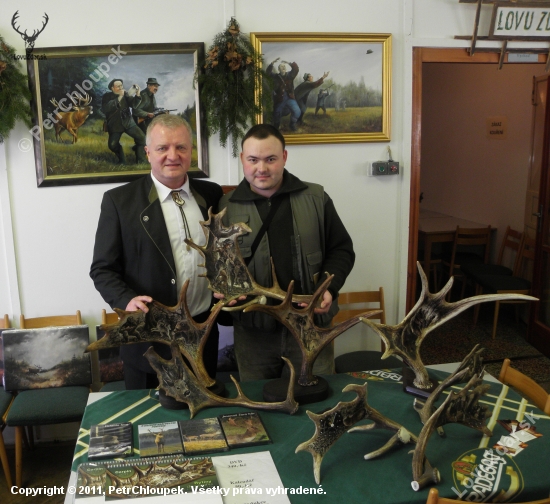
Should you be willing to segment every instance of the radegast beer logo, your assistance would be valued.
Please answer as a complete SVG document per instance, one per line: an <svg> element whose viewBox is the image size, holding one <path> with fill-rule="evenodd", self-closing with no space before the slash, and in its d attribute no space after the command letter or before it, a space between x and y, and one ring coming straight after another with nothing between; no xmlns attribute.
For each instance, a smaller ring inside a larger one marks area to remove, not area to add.
<svg viewBox="0 0 550 504"><path fill-rule="evenodd" d="M453 490L457 495L458 499L467 502L508 502L518 495L524 489L524 479L516 462L510 457L490 448L476 448L465 453L457 460L452 463L454 485Z"/></svg>
<svg viewBox="0 0 550 504"><path fill-rule="evenodd" d="M38 55L36 56L32 54L33 52L35 43L38 36L44 29L48 23L49 19L48 15L44 12L44 20L41 28L33 30L33 34L29 35L26 29L23 33L17 24L19 15L19 11L15 11L17 12L13 15L11 23L14 30L19 33L25 42L26 54L25 56L14 55L14 59L24 59L28 60L37 59L46 59L46 55Z"/></svg>

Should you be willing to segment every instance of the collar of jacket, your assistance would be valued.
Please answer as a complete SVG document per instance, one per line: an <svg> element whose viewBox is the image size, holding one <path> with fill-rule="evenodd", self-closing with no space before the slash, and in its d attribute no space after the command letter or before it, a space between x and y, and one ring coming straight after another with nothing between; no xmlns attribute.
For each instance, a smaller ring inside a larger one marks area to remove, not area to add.
<svg viewBox="0 0 550 504"><path fill-rule="evenodd" d="M289 172L285 168L283 174L283 183L279 190L270 198L273 198L285 194L289 194L299 192L305 190L308 186L297 177ZM246 179L243 179L231 196L229 200L232 202L243 202L261 200L267 198L254 192L250 189L250 185Z"/></svg>
<svg viewBox="0 0 550 504"><path fill-rule="evenodd" d="M198 193L193 186L193 179L189 177L189 185L190 189L202 212L204 217L205 211L207 208L206 201L203 196ZM150 186L148 196L148 200L150 204L159 199L155 184L154 184L152 179L149 175L149 181Z"/></svg>

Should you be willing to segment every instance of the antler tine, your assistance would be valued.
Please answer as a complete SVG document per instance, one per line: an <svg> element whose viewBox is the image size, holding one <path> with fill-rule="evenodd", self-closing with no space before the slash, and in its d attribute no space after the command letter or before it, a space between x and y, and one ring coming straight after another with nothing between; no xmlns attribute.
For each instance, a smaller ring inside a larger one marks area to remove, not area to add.
<svg viewBox="0 0 550 504"><path fill-rule="evenodd" d="M16 32L20 34L23 38L26 34L26 30L24 34L19 30L19 26L16 26L15 22L19 17L19 11L16 11L12 18L12 26Z"/></svg>
<svg viewBox="0 0 550 504"><path fill-rule="evenodd" d="M50 103L52 103L56 108L60 108L60 107L56 99L55 98L51 98L53 99L50 99Z"/></svg>

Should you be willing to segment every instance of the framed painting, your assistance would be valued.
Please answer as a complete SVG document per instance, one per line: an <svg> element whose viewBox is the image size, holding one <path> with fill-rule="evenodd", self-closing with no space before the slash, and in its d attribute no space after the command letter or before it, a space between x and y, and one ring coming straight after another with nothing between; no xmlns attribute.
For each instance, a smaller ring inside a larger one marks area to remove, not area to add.
<svg viewBox="0 0 550 504"><path fill-rule="evenodd" d="M77 326L51 327L36 329L14 329L4 330L2 337L2 342L4 362L4 388L9 391L83 385L88 385L92 383L90 353L84 353L89 343L89 331L88 326Z"/></svg>
<svg viewBox="0 0 550 504"><path fill-rule="evenodd" d="M33 98L34 125L30 131L33 138L38 187L129 181L150 172L150 168L144 149L146 128L154 116L165 113L177 114L188 121L193 131L193 157L190 172L191 176L208 177L208 157L203 115L199 100L199 89L194 89L194 77L197 64L203 57L204 47L202 43L112 45L53 48L35 48L40 57L28 61L28 72ZM26 147L31 148L30 141Z"/></svg>
<svg viewBox="0 0 550 504"><path fill-rule="evenodd" d="M268 122L281 130L288 144L373 142L390 141L391 96L391 34L315 33L251 33L251 42L264 59L264 70L273 80L273 90L271 96L263 99L272 99L272 115L261 114L256 119L257 123Z"/></svg>

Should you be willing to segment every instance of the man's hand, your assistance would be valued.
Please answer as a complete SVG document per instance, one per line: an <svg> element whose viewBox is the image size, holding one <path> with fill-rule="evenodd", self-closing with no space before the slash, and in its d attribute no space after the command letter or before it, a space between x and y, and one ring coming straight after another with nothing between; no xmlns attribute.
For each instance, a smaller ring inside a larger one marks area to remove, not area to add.
<svg viewBox="0 0 550 504"><path fill-rule="evenodd" d="M317 314L323 314L328 312L331 306L332 302L332 296L331 294L328 290L324 292L320 306L314 309L314 313ZM300 303L299 306L302 307L306 307L309 305L306 303Z"/></svg>
<svg viewBox="0 0 550 504"><path fill-rule="evenodd" d="M229 306L233 306L239 301L245 301L247 296L242 295L244 296L241 296L237 299L231 301L226 305ZM214 298L222 300L226 297L223 294L215 292L213 295Z"/></svg>
<svg viewBox="0 0 550 504"><path fill-rule="evenodd" d="M280 57L278 57L270 63L272 64L270 65L273 65L278 61L280 60Z"/></svg>
<svg viewBox="0 0 550 504"><path fill-rule="evenodd" d="M154 116L154 114L152 113L147 113L147 117L149 118L153 118Z"/></svg>
<svg viewBox="0 0 550 504"><path fill-rule="evenodd" d="M154 300L149 296L137 296L131 299L126 308L126 311L135 311L140 310L147 314L149 310L146 303L152 302Z"/></svg>
<svg viewBox="0 0 550 504"><path fill-rule="evenodd" d="M329 75L330 71L328 71L324 73L323 78L323 79L327 77Z"/></svg>

